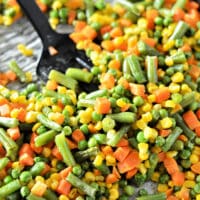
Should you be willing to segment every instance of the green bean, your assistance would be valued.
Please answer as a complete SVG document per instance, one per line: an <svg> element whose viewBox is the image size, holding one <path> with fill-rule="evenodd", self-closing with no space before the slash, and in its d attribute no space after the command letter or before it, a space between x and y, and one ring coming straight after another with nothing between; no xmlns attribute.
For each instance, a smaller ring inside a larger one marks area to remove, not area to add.
<svg viewBox="0 0 200 200"><path fill-rule="evenodd" d="M148 56L146 57L147 71L147 75L148 81L152 83L156 83L158 81L157 68L157 57L155 56Z"/></svg>
<svg viewBox="0 0 200 200"><path fill-rule="evenodd" d="M94 3L89 0L84 0L84 2L86 6L86 16L88 21L89 19L92 15L94 12L95 8L94 7Z"/></svg>
<svg viewBox="0 0 200 200"><path fill-rule="evenodd" d="M182 52L178 52L169 57L173 60L173 61L175 64L184 63L186 61L186 57L184 53Z"/></svg>
<svg viewBox="0 0 200 200"><path fill-rule="evenodd" d="M36 176L41 174L40 173L44 170L45 166L45 162L41 161L38 161L40 162L36 162L30 169L30 174L31 172L32 176Z"/></svg>
<svg viewBox="0 0 200 200"><path fill-rule="evenodd" d="M54 80L58 83L68 88L73 90L77 90L78 86L78 82L74 79L56 70L51 70L48 77L50 80Z"/></svg>
<svg viewBox="0 0 200 200"><path fill-rule="evenodd" d="M78 107L93 107L95 104L95 100L89 99L82 99L78 100L78 104L77 102Z"/></svg>
<svg viewBox="0 0 200 200"><path fill-rule="evenodd" d="M146 82L146 78L144 74L144 72L143 72L141 67L137 56L132 55L128 56L125 60L127 60L132 74L135 79L138 83L142 83Z"/></svg>
<svg viewBox="0 0 200 200"><path fill-rule="evenodd" d="M18 126L19 125L19 121L15 118L4 117L0 117L0 125L8 128L13 128Z"/></svg>
<svg viewBox="0 0 200 200"><path fill-rule="evenodd" d="M194 102L195 100L195 92L189 92L191 93L186 93L183 97L183 98L180 104L182 107L183 108L187 107L188 106Z"/></svg>
<svg viewBox="0 0 200 200"><path fill-rule="evenodd" d="M123 123L133 123L136 119L136 114L132 112L121 112L123 113L119 113L109 114L105 116L108 117L116 121L116 122Z"/></svg>
<svg viewBox="0 0 200 200"><path fill-rule="evenodd" d="M74 166L76 163L72 154L71 150L70 150L64 134L62 133L58 135L56 135L55 140L56 145L63 158L63 161L69 166Z"/></svg>
<svg viewBox="0 0 200 200"><path fill-rule="evenodd" d="M19 180L18 179L14 179L16 180L13 180L5 185L1 186L0 189L0 195L1 199L3 199L7 197L9 195L13 193L21 188L21 184Z"/></svg>
<svg viewBox="0 0 200 200"><path fill-rule="evenodd" d="M155 0L153 6L154 8L159 9L163 6L164 2L164 0Z"/></svg>
<svg viewBox="0 0 200 200"><path fill-rule="evenodd" d="M51 191L53 190L47 189L46 190L43 196L46 200L57 200L58 198L55 193L56 192Z"/></svg>
<svg viewBox="0 0 200 200"><path fill-rule="evenodd" d="M107 135L107 144L113 147L115 147L122 137L129 131L130 125L124 125L115 133L114 133L110 131L110 133L108 130Z"/></svg>
<svg viewBox="0 0 200 200"><path fill-rule="evenodd" d="M69 173L69 174L66 179L69 182L75 187L76 187L82 191L86 194L91 197L95 197L95 195L97 191L97 189L96 188L92 187L85 182L83 181L72 173Z"/></svg>
<svg viewBox="0 0 200 200"><path fill-rule="evenodd" d="M104 163L100 164L102 165L96 166L95 166L97 169L101 171L102 175L107 175L111 173L111 172L108 166Z"/></svg>
<svg viewBox="0 0 200 200"><path fill-rule="evenodd" d="M37 147L39 147L49 143L49 142L53 140L57 133L55 130L50 130L36 137L34 141L35 141L36 148Z"/></svg>
<svg viewBox="0 0 200 200"><path fill-rule="evenodd" d="M141 54L144 55L154 56L158 56L162 55L160 52L155 49L156 48L151 47L144 42L140 40L137 44L138 49Z"/></svg>
<svg viewBox="0 0 200 200"><path fill-rule="evenodd" d="M102 89L100 90L94 91L90 93L85 96L85 99L95 99L99 97L103 97L108 95L108 90L106 89Z"/></svg>
<svg viewBox="0 0 200 200"><path fill-rule="evenodd" d="M154 172L159 160L157 154L153 153L152 153L149 158L149 160L150 168L148 168L147 175L147 179L150 179Z"/></svg>
<svg viewBox="0 0 200 200"><path fill-rule="evenodd" d="M12 60L11 62L10 60L9 67L15 74L16 72L16 74L20 81L24 83L25 82L27 81L26 75L24 71L20 68L16 61Z"/></svg>
<svg viewBox="0 0 200 200"><path fill-rule="evenodd" d="M93 74L91 72L85 71L81 69L77 68L69 68L67 69L65 74L69 77L70 77L78 81L80 81L84 82L89 83L91 82L93 78Z"/></svg>
<svg viewBox="0 0 200 200"><path fill-rule="evenodd" d="M45 126L50 129L52 129L56 131L61 131L62 128L61 125L53 121L48 119L45 115L40 113L40 114L37 115L37 118L39 122L40 122Z"/></svg>
<svg viewBox="0 0 200 200"><path fill-rule="evenodd" d="M172 10L173 11L175 11L177 8L184 9L184 8L186 4L187 0L177 0L175 4L173 5ZM181 31L182 31L182 30L181 29Z"/></svg>
<svg viewBox="0 0 200 200"><path fill-rule="evenodd" d="M27 196L26 200L46 200L46 198L40 197L35 195L31 193Z"/></svg>
<svg viewBox="0 0 200 200"><path fill-rule="evenodd" d="M123 74L126 74L131 75L131 72L130 67L126 58L125 60L124 58L122 68Z"/></svg>
<svg viewBox="0 0 200 200"><path fill-rule="evenodd" d="M183 118L177 113L176 113L172 116L175 118L177 125L181 127L183 131L183 132L190 140L194 138L195 137L195 133L190 129L188 127L183 120Z"/></svg>
<svg viewBox="0 0 200 200"><path fill-rule="evenodd" d="M166 200L166 198L167 198L165 193L158 193L156 194L151 194L139 197L136 198L136 200Z"/></svg>
<svg viewBox="0 0 200 200"><path fill-rule="evenodd" d="M162 146L162 150L166 152L171 148L177 139L183 131L180 127L175 127L170 134L166 139L166 141L164 145Z"/></svg>
<svg viewBox="0 0 200 200"><path fill-rule="evenodd" d="M4 158L0 158L0 170L4 169L9 162L10 160L6 157L2 157Z"/></svg>
<svg viewBox="0 0 200 200"><path fill-rule="evenodd" d="M189 27L188 24L183 21L179 21L174 30L172 34L169 39L169 40L173 40L180 39L184 36Z"/></svg>
<svg viewBox="0 0 200 200"><path fill-rule="evenodd" d="M99 148L97 147L91 147L87 149L82 151L77 151L74 156L75 156L75 159L79 161L80 162L81 162L93 156L96 156L98 154L99 150Z"/></svg>
<svg viewBox="0 0 200 200"><path fill-rule="evenodd" d="M18 145L8 136L7 135L4 129L2 128L0 128L0 142L6 150L6 156L10 158L13 162L15 160L17 155Z"/></svg>

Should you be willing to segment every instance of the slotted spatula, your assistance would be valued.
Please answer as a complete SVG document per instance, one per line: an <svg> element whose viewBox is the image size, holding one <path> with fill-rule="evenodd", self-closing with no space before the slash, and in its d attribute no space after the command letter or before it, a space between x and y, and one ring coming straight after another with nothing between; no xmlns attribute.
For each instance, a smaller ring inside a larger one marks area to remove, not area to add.
<svg viewBox="0 0 200 200"><path fill-rule="evenodd" d="M43 50L36 71L38 77L44 81L48 80L48 75L52 68L59 71L65 72L68 67L72 67L85 68L90 69L92 65L91 61L86 56L84 51L77 50L73 41L69 38L69 34L61 34L56 32L51 28L45 15L41 11L35 2L35 0L17 0L23 11L28 18L31 23L40 37L43 44ZM93 91L97 89L97 85L91 84L81 83L80 85L83 90L88 91ZM54 55L50 55L49 50L50 46L54 48L59 52Z"/></svg>

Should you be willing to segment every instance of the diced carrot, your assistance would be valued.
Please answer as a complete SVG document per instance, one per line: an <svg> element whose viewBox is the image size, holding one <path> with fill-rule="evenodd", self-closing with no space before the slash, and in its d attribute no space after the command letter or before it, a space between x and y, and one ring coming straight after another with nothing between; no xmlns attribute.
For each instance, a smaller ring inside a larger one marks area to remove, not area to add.
<svg viewBox="0 0 200 200"><path fill-rule="evenodd" d="M44 194L47 188L47 185L44 183L40 181L36 181L36 182L31 189L31 193L39 197L42 197Z"/></svg>
<svg viewBox="0 0 200 200"><path fill-rule="evenodd" d="M128 155L123 161L124 162L119 162L118 165L117 164L120 173L125 173L133 169L138 167L141 161L139 157L139 153L135 150L131 151Z"/></svg>
<svg viewBox="0 0 200 200"><path fill-rule="evenodd" d="M81 32L86 25L87 25L85 21L78 20L80 21L76 21L74 29L75 32Z"/></svg>
<svg viewBox="0 0 200 200"><path fill-rule="evenodd" d="M15 81L17 78L17 77L16 73L11 70L7 70L9 71L5 71L7 72L5 73L7 77L7 79L11 81Z"/></svg>
<svg viewBox="0 0 200 200"><path fill-rule="evenodd" d="M101 150L104 155L112 155L113 154L113 150L111 146L103 146L102 145Z"/></svg>
<svg viewBox="0 0 200 200"><path fill-rule="evenodd" d="M119 18L119 24L124 27L129 27L132 23L133 22L129 19L125 18L121 18L120 20Z"/></svg>
<svg viewBox="0 0 200 200"><path fill-rule="evenodd" d="M0 171L0 180L2 180L6 177L7 173L6 169L5 168L1 170Z"/></svg>
<svg viewBox="0 0 200 200"><path fill-rule="evenodd" d="M198 22L200 18L199 15L198 11L195 9L191 9L190 11L189 9L189 13L188 11L184 16L184 21L190 25L191 27L196 28Z"/></svg>
<svg viewBox="0 0 200 200"><path fill-rule="evenodd" d="M43 149L43 147L36 147L35 145L35 141L34 141L37 136L37 134L35 133L33 133L31 134L30 145L33 151L37 153L41 153Z"/></svg>
<svg viewBox="0 0 200 200"><path fill-rule="evenodd" d="M173 195L169 195L171 196L167 197L167 200L179 200L179 198Z"/></svg>
<svg viewBox="0 0 200 200"><path fill-rule="evenodd" d="M179 8L176 8L174 11L173 17L174 21L178 22L179 21L184 19L184 17L185 13L183 9Z"/></svg>
<svg viewBox="0 0 200 200"><path fill-rule="evenodd" d="M17 118L20 122L25 122L26 114L27 113L26 109L23 108L19 108L19 110Z"/></svg>
<svg viewBox="0 0 200 200"><path fill-rule="evenodd" d="M104 97L99 97L101 98L97 98L96 101L94 108L97 113L102 114L107 114L109 113L111 108L111 104L109 100L108 99Z"/></svg>
<svg viewBox="0 0 200 200"><path fill-rule="evenodd" d="M119 142L118 142L116 146L119 147L125 147L129 146L129 143L127 139L123 138L121 138Z"/></svg>
<svg viewBox="0 0 200 200"><path fill-rule="evenodd" d="M195 132L198 137L200 137L200 126L195 128Z"/></svg>
<svg viewBox="0 0 200 200"><path fill-rule="evenodd" d="M93 172L95 176L100 176L101 175L101 171L97 169L94 169Z"/></svg>
<svg viewBox="0 0 200 200"><path fill-rule="evenodd" d="M116 175L112 173L113 174L108 174L106 177L106 183L108 184L112 184L118 181L119 179Z"/></svg>
<svg viewBox="0 0 200 200"><path fill-rule="evenodd" d="M48 90L56 90L58 86L57 82L54 80L48 80L45 86Z"/></svg>
<svg viewBox="0 0 200 200"><path fill-rule="evenodd" d="M185 52L191 51L191 48L189 44L185 43L181 48L182 51Z"/></svg>
<svg viewBox="0 0 200 200"><path fill-rule="evenodd" d="M83 132L79 129L75 129L72 133L72 139L77 143L81 141L81 140L85 140L85 136Z"/></svg>
<svg viewBox="0 0 200 200"><path fill-rule="evenodd" d="M179 171L176 172L171 175L172 181L175 186L182 186L185 180L185 176L183 172Z"/></svg>
<svg viewBox="0 0 200 200"><path fill-rule="evenodd" d="M47 164L45 162L45 166L41 173L42 176L48 173L51 169L51 167Z"/></svg>
<svg viewBox="0 0 200 200"><path fill-rule="evenodd" d="M112 40L114 47L114 49L118 49L123 51L127 51L128 45L126 40L125 39L121 40L117 39L119 38L117 37Z"/></svg>
<svg viewBox="0 0 200 200"><path fill-rule="evenodd" d="M176 160L173 158L169 157L165 157L164 162L163 160L164 166L169 174L171 175L178 171L179 171L179 167Z"/></svg>
<svg viewBox="0 0 200 200"><path fill-rule="evenodd" d="M25 143L24 142L19 151L19 156L20 156L25 153L29 154L32 158L34 153L33 151L30 145L31 144Z"/></svg>
<svg viewBox="0 0 200 200"><path fill-rule="evenodd" d="M62 179L65 179L72 170L72 167L70 166L68 167L67 167L59 172L60 175Z"/></svg>
<svg viewBox="0 0 200 200"><path fill-rule="evenodd" d="M84 35L80 32L74 32L70 34L69 37L76 43L81 42L79 41L83 41L87 39L85 35Z"/></svg>
<svg viewBox="0 0 200 200"><path fill-rule="evenodd" d="M110 32L110 36L113 38L118 37L123 35L123 32L121 28L119 27L114 27Z"/></svg>
<svg viewBox="0 0 200 200"><path fill-rule="evenodd" d="M172 194L173 190L172 188L168 188L165 192L166 196L168 197Z"/></svg>
<svg viewBox="0 0 200 200"><path fill-rule="evenodd" d="M2 145L1 143L0 145L0 158L4 157L6 153L6 152L3 146Z"/></svg>
<svg viewBox="0 0 200 200"><path fill-rule="evenodd" d="M64 179L62 179L59 183L59 184L56 190L59 194L68 195L70 192L71 188L71 184L67 181Z"/></svg>
<svg viewBox="0 0 200 200"><path fill-rule="evenodd" d="M71 140L67 138L66 139L67 143L70 149L77 149L77 144Z"/></svg>
<svg viewBox="0 0 200 200"><path fill-rule="evenodd" d="M168 87L162 87L164 88L160 88L154 91L156 92L154 92L156 99L156 103L161 103L169 99L170 97L170 91Z"/></svg>
<svg viewBox="0 0 200 200"><path fill-rule="evenodd" d="M94 124L90 123L88 126L89 132L93 134L97 132L97 129L96 129Z"/></svg>
<svg viewBox="0 0 200 200"><path fill-rule="evenodd" d="M145 90L145 86L141 84L131 83L129 85L131 93L134 95L144 97L142 98L146 98Z"/></svg>
<svg viewBox="0 0 200 200"><path fill-rule="evenodd" d="M196 112L196 115L200 121L200 110L199 108Z"/></svg>
<svg viewBox="0 0 200 200"><path fill-rule="evenodd" d="M152 30L154 28L155 24L154 23L155 19L158 15L158 13L159 15L158 10L154 9L150 9L146 11L146 17L148 24L148 28Z"/></svg>
<svg viewBox="0 0 200 200"><path fill-rule="evenodd" d="M121 66L121 62L120 61L116 59L112 59L108 64L108 68L113 69L120 70Z"/></svg>
<svg viewBox="0 0 200 200"><path fill-rule="evenodd" d="M188 110L190 111L185 112L182 117L183 117L184 120L188 127L192 130L193 130L198 127L200 126L200 123L197 117L193 111L192 110Z"/></svg>
<svg viewBox="0 0 200 200"><path fill-rule="evenodd" d="M163 137L167 137L171 132L171 129L162 129L160 130L159 131L159 135Z"/></svg>
<svg viewBox="0 0 200 200"><path fill-rule="evenodd" d="M76 17L76 11L74 10L70 10L68 14L68 24L72 24L72 23Z"/></svg>
<svg viewBox="0 0 200 200"><path fill-rule="evenodd" d="M27 153L22 153L24 154L20 155L19 159L19 163L24 166L32 166L34 163L33 157L31 156Z"/></svg>
<svg viewBox="0 0 200 200"><path fill-rule="evenodd" d="M102 48L108 51L112 52L115 48L114 44L112 40L103 40L101 43Z"/></svg>
<svg viewBox="0 0 200 200"><path fill-rule="evenodd" d="M100 30L101 35L105 35L104 34L111 31L112 29L111 25L105 25L101 27Z"/></svg>
<svg viewBox="0 0 200 200"><path fill-rule="evenodd" d="M97 37L97 33L95 29L88 25L84 27L81 32L86 38L92 40L96 38Z"/></svg>
<svg viewBox="0 0 200 200"><path fill-rule="evenodd" d="M66 8L67 7L71 9L79 9L83 8L84 4L84 1L82 0L68 0L66 4Z"/></svg>
<svg viewBox="0 0 200 200"><path fill-rule="evenodd" d="M113 155L114 155L114 156L119 162L123 162L126 157L127 157L131 150L129 147L118 147L115 151Z"/></svg>
<svg viewBox="0 0 200 200"><path fill-rule="evenodd" d="M10 116L10 112L11 110L9 105L7 104L3 104L5 105L1 105L0 108L0 115L4 117L9 117Z"/></svg>
<svg viewBox="0 0 200 200"><path fill-rule="evenodd" d="M5 104L9 104L9 101L5 98L1 96L0 99L0 106Z"/></svg>
<svg viewBox="0 0 200 200"><path fill-rule="evenodd" d="M163 162L166 157L166 153L165 152L162 152L158 153L158 158L159 162Z"/></svg>
<svg viewBox="0 0 200 200"><path fill-rule="evenodd" d="M47 10L47 5L42 2L41 0L37 0L36 2L38 6L42 12L46 12Z"/></svg>
<svg viewBox="0 0 200 200"><path fill-rule="evenodd" d="M148 38L143 38L142 40L148 45L152 47L155 47L156 43L156 40L152 38L146 37Z"/></svg>
<svg viewBox="0 0 200 200"><path fill-rule="evenodd" d="M136 168L135 168L131 170L126 173L126 179L130 179L137 173L138 169Z"/></svg>
<svg viewBox="0 0 200 200"><path fill-rule="evenodd" d="M101 85L100 84L101 89L110 89L114 87L115 83L115 79L113 75L109 73L105 73L101 75L100 79Z"/></svg>
<svg viewBox="0 0 200 200"><path fill-rule="evenodd" d="M191 55L188 59L187 61L189 65L197 65L198 63L199 62L195 59L194 55Z"/></svg>
<svg viewBox="0 0 200 200"><path fill-rule="evenodd" d="M8 4L6 5L13 6L17 5L17 1L15 0L8 0L6 3Z"/></svg>
<svg viewBox="0 0 200 200"><path fill-rule="evenodd" d="M112 173L116 175L116 177L120 179L121 177L121 176L118 171L116 167L114 165L113 168Z"/></svg>
<svg viewBox="0 0 200 200"><path fill-rule="evenodd" d="M54 146L54 148L52 150L52 155L59 160L62 160L62 156L57 147L58 146Z"/></svg>
<svg viewBox="0 0 200 200"><path fill-rule="evenodd" d="M14 140L15 140L19 139L21 134L20 133L19 127L13 127L15 128L11 128L7 129L7 132L11 139L12 138Z"/></svg>
<svg viewBox="0 0 200 200"><path fill-rule="evenodd" d="M191 65L190 70L189 68L189 73L194 80L197 80L198 77L200 77L200 67L199 67L196 65Z"/></svg>
<svg viewBox="0 0 200 200"><path fill-rule="evenodd" d="M120 77L119 81L118 79L118 84L122 85L125 89L129 89L129 83L124 77Z"/></svg>
<svg viewBox="0 0 200 200"><path fill-rule="evenodd" d="M185 8L188 10L193 9L198 9L199 8L199 4L197 2L191 1L187 1Z"/></svg>
<svg viewBox="0 0 200 200"><path fill-rule="evenodd" d="M178 138L178 139L184 141L182 142L187 142L188 140L187 136L186 136L183 134L181 134Z"/></svg>
<svg viewBox="0 0 200 200"><path fill-rule="evenodd" d="M199 171L200 167L200 162L198 162L196 163L191 165L191 171L195 173L196 174L200 174L200 169Z"/></svg>

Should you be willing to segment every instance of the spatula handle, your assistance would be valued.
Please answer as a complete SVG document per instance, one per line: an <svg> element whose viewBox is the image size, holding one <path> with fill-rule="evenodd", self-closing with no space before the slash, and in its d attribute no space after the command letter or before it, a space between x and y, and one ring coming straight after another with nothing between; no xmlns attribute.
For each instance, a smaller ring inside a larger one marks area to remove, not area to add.
<svg viewBox="0 0 200 200"><path fill-rule="evenodd" d="M57 33L51 29L51 28L46 17L41 11L34 0L17 0L23 11L28 18L29 20L32 24L37 32L43 43L44 50L45 48L46 50L49 46L53 46L52 41L53 43L54 39L57 35Z"/></svg>

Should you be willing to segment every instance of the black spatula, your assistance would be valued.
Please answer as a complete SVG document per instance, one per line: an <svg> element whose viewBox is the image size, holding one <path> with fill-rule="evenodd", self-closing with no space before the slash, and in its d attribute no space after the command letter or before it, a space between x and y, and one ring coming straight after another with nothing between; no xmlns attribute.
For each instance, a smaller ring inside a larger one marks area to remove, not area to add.
<svg viewBox="0 0 200 200"><path fill-rule="evenodd" d="M51 28L45 15L41 12L39 8L35 2L35 0L16 0L19 4L40 37L43 44L43 49L41 57L36 70L37 76L41 79L45 81L48 79L48 75L52 68L53 69L63 72L66 72L67 67L71 67L86 68L90 70L92 64L83 51L77 50L73 41L69 38L69 34L61 34L56 32ZM86 91L93 91L97 89L97 85L91 84L81 83L81 88ZM49 48L52 47L56 49L58 53L54 55L50 55Z"/></svg>

